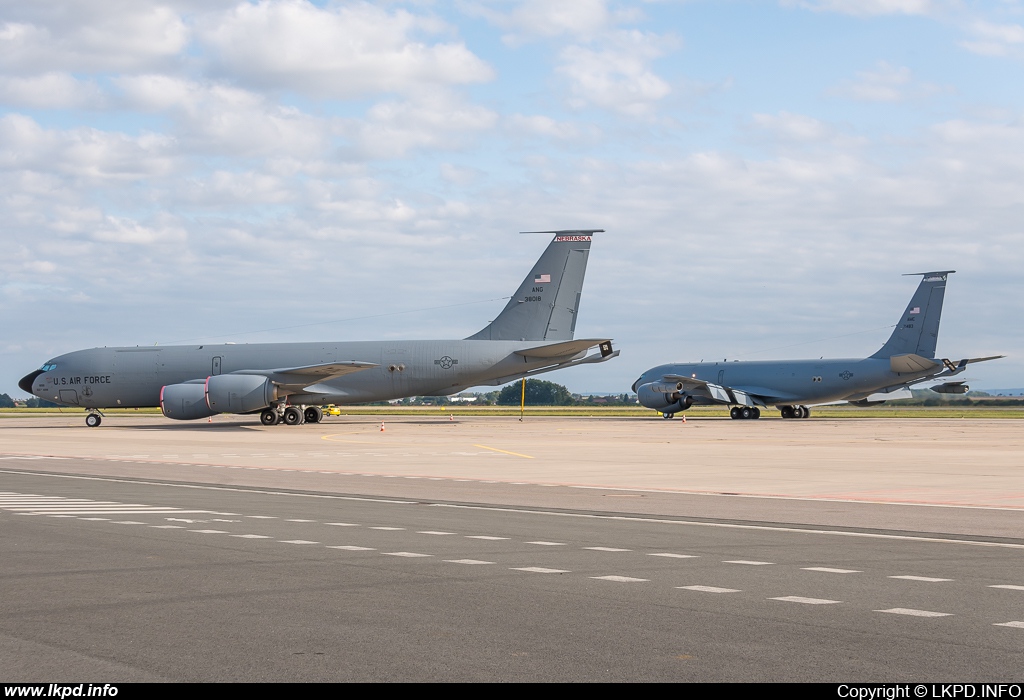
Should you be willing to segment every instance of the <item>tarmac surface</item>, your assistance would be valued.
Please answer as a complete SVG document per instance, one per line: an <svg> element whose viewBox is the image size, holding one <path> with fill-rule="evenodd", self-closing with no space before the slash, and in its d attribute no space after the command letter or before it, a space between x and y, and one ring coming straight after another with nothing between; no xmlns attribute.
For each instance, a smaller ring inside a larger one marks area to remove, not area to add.
<svg viewBox="0 0 1024 700"><path fill-rule="evenodd" d="M1024 434L1018 421L921 419L697 420L457 417L384 417L341 416L316 425L265 427L249 416L183 424L149 416L109 417L99 429L86 429L82 417L0 418L0 581L0 676L13 681L809 681L1024 681Z"/></svg>

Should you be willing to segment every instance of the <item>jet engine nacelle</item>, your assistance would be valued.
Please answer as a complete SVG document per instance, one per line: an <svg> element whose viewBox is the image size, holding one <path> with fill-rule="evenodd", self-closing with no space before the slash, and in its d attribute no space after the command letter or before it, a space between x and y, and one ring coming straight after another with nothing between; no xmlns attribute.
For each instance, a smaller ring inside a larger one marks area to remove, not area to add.
<svg viewBox="0 0 1024 700"><path fill-rule="evenodd" d="M969 386L962 382L951 382L931 387L932 391L943 394L965 394L970 390Z"/></svg>
<svg viewBox="0 0 1024 700"><path fill-rule="evenodd" d="M175 420L193 420L213 416L217 411L211 411L206 402L206 394L204 384L181 384L169 385L162 387L160 397L160 407L164 416Z"/></svg>
<svg viewBox="0 0 1024 700"><path fill-rule="evenodd" d="M693 403L692 397L681 395L682 383L653 382L641 385L637 388L637 399L643 406L661 411L675 412L688 409Z"/></svg>
<svg viewBox="0 0 1024 700"><path fill-rule="evenodd" d="M259 375L239 375L229 374L208 377L205 384L206 404L210 410L220 413L249 413L261 410L267 407L278 398L277 388L267 377Z"/></svg>

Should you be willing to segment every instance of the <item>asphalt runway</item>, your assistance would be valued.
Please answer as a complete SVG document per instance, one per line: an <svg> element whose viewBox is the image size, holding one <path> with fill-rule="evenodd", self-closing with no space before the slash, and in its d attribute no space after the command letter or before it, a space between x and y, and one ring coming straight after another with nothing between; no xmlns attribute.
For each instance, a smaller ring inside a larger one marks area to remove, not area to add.
<svg viewBox="0 0 1024 700"><path fill-rule="evenodd" d="M0 580L0 675L11 681L857 681L1024 681L1024 479L1017 421L869 420L815 421L672 421L624 419L394 418L338 417L314 426L265 428L247 419L176 425L155 417L109 418L100 429L88 429L76 418L0 419Z"/></svg>

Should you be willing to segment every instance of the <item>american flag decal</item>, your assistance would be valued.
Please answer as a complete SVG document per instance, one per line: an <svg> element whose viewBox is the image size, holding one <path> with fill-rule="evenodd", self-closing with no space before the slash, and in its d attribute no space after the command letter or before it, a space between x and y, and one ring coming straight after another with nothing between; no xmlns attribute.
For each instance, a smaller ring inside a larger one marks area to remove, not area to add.
<svg viewBox="0 0 1024 700"><path fill-rule="evenodd" d="M535 277L534 283L537 284L551 283L551 278L550 274L542 274L544 275L539 275Z"/></svg>
<svg viewBox="0 0 1024 700"><path fill-rule="evenodd" d="M909 314L919 314L920 312L920 307L915 307L911 309L910 308Z"/></svg>

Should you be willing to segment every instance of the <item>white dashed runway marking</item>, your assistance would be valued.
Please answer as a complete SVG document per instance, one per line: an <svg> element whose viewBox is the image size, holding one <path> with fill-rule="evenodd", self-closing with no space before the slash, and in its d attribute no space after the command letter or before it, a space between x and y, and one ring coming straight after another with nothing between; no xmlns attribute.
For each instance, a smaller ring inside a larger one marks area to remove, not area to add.
<svg viewBox="0 0 1024 700"><path fill-rule="evenodd" d="M305 545L315 544L319 544L318 542L305 540L278 540L279 542L288 544Z"/></svg>
<svg viewBox="0 0 1024 700"><path fill-rule="evenodd" d="M898 575L896 576L890 576L887 578L896 579L926 582L942 582L951 581L954 579L917 576L909 575Z"/></svg>
<svg viewBox="0 0 1024 700"><path fill-rule="evenodd" d="M428 554L409 552L403 552L394 552L382 553L386 555L391 556L413 558L429 557L433 556Z"/></svg>
<svg viewBox="0 0 1024 700"><path fill-rule="evenodd" d="M466 538L472 539L476 539L492 541L506 540L511 539L507 537L503 537L480 535L476 535L474 536L466 536Z"/></svg>
<svg viewBox="0 0 1024 700"><path fill-rule="evenodd" d="M556 573L560 574L563 573L572 573L567 570L563 570L539 567L513 567L511 570L521 571L533 573L553 574Z"/></svg>
<svg viewBox="0 0 1024 700"><path fill-rule="evenodd" d="M890 608L892 609L878 610L874 612L888 613L911 616L924 617L936 617L951 616L951 613L946 613L930 611L902 608Z"/></svg>
<svg viewBox="0 0 1024 700"><path fill-rule="evenodd" d="M742 590L719 587L696 585L691 586L682 586L676 588L688 590L711 593L731 593L742 592Z"/></svg>
<svg viewBox="0 0 1024 700"><path fill-rule="evenodd" d="M681 559L688 558L699 558L699 555L694 555L660 552L662 553L648 553L649 556L663 557L668 558L677 558Z"/></svg>
<svg viewBox="0 0 1024 700"><path fill-rule="evenodd" d="M365 547L361 546L347 545L330 545L326 548L328 548L351 551L375 551L375 548Z"/></svg>
<svg viewBox="0 0 1024 700"><path fill-rule="evenodd" d="M584 547L583 549L595 551L610 552L628 552L633 550L621 548L605 547L595 546L593 547Z"/></svg>
<svg viewBox="0 0 1024 700"><path fill-rule="evenodd" d="M453 535L457 533L438 531L417 531L417 534L436 535L440 536L447 535Z"/></svg>
<svg viewBox="0 0 1024 700"><path fill-rule="evenodd" d="M780 597L770 598L770 600L807 604L813 605L834 604L842 603L841 601L803 597L799 596L786 596L784 597Z"/></svg>
<svg viewBox="0 0 1024 700"><path fill-rule="evenodd" d="M636 582L646 582L650 580L648 579L636 578L617 575L609 575L605 576L594 576L589 578L599 580L603 580L615 582L631 583Z"/></svg>
<svg viewBox="0 0 1024 700"><path fill-rule="evenodd" d="M773 562L758 561L746 560L726 560L721 563L725 563L745 565L760 566L773 565Z"/></svg>
<svg viewBox="0 0 1024 700"><path fill-rule="evenodd" d="M804 567L803 570L820 572L841 574L862 573L862 571L836 568L820 567Z"/></svg>
<svg viewBox="0 0 1024 700"><path fill-rule="evenodd" d="M494 564L495 562L486 561L469 559L460 559L456 560L445 560L446 563L453 563L469 565L483 565Z"/></svg>
<svg viewBox="0 0 1024 700"><path fill-rule="evenodd" d="M525 544L530 544L546 546L565 546L565 543L558 542L544 541L530 541Z"/></svg>
<svg viewBox="0 0 1024 700"><path fill-rule="evenodd" d="M1017 585L1003 584L999 584L995 585L991 585L988 587L992 588L1024 591L1024 586Z"/></svg>
<svg viewBox="0 0 1024 700"><path fill-rule="evenodd" d="M1024 621L1009 621L1011 622L999 623L994 623L995 626L1000 626L1024 629Z"/></svg>

